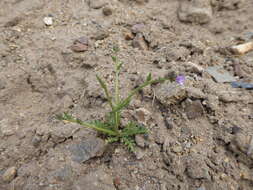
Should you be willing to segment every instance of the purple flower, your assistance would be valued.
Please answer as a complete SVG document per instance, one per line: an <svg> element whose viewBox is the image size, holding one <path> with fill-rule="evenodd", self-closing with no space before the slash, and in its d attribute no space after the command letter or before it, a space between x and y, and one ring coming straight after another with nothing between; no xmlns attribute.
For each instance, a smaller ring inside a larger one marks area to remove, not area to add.
<svg viewBox="0 0 253 190"><path fill-rule="evenodd" d="M180 85L184 85L185 80L185 76L181 75L180 75L176 77L176 82L180 84Z"/></svg>

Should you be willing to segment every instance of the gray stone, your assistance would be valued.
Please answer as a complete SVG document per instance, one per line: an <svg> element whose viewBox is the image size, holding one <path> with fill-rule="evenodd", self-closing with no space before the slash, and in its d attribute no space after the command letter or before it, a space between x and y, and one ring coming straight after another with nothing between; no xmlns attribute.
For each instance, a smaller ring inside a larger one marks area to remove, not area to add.
<svg viewBox="0 0 253 190"><path fill-rule="evenodd" d="M108 37L109 37L109 32L106 30L98 30L93 38L96 40L103 40Z"/></svg>
<svg viewBox="0 0 253 190"><path fill-rule="evenodd" d="M35 135L32 139L32 144L34 147L38 147L41 141L41 137L37 135Z"/></svg>
<svg viewBox="0 0 253 190"><path fill-rule="evenodd" d="M175 127L175 123L174 122L171 118L167 117L165 119L165 125L167 129L173 129Z"/></svg>
<svg viewBox="0 0 253 190"><path fill-rule="evenodd" d="M175 82L171 83L166 83L166 82L156 87L155 91L156 95L156 97L163 105L168 106L172 105L173 104L177 104L187 97L187 94L184 86L180 85L179 84Z"/></svg>
<svg viewBox="0 0 253 190"><path fill-rule="evenodd" d="M80 163L84 162L92 158L101 156L103 153L105 149L105 142L101 139L97 138L93 137L95 138L89 138L83 141L69 146L69 151L71 152L72 156L72 160L77 162Z"/></svg>
<svg viewBox="0 0 253 190"><path fill-rule="evenodd" d="M70 46L70 49L75 52L83 52L88 50L89 41L88 37L84 36L83 36L81 37L80 37L75 40L74 41L72 46Z"/></svg>
<svg viewBox="0 0 253 190"><path fill-rule="evenodd" d="M221 67L219 66L214 66L212 67L208 67L206 70L206 72L210 74L215 80L217 82L222 83L229 82L233 82L237 80L228 72Z"/></svg>
<svg viewBox="0 0 253 190"><path fill-rule="evenodd" d="M180 3L178 11L178 17L180 21L187 22L191 22L201 24L209 23L212 17L212 8L209 0L191 0L193 1L185 0L181 0Z"/></svg>
<svg viewBox="0 0 253 190"><path fill-rule="evenodd" d="M188 118L189 119L194 119L200 117L204 114L204 109L200 101L198 100L194 101L193 101L187 105L186 106L185 111Z"/></svg>
<svg viewBox="0 0 253 190"><path fill-rule="evenodd" d="M17 175L17 171L16 167L11 167L7 169L4 173L2 177L3 181L5 182L9 182L13 180L16 176Z"/></svg>
<svg viewBox="0 0 253 190"><path fill-rule="evenodd" d="M75 183L74 181L73 190L112 190L116 190L113 184L113 180L111 176L104 172L102 168L100 168L95 171L90 172L89 174L83 177L80 177Z"/></svg>
<svg viewBox="0 0 253 190"><path fill-rule="evenodd" d="M89 43L89 41L88 37L84 36L78 38L73 42L76 43L80 43L86 45L90 44Z"/></svg>
<svg viewBox="0 0 253 190"><path fill-rule="evenodd" d="M143 31L145 27L146 26L142 23L137 24L133 25L131 29L132 33L136 34L139 33L143 32Z"/></svg>
<svg viewBox="0 0 253 190"><path fill-rule="evenodd" d="M231 129L231 134L236 134L242 131L242 129L241 128L237 126L233 126Z"/></svg>

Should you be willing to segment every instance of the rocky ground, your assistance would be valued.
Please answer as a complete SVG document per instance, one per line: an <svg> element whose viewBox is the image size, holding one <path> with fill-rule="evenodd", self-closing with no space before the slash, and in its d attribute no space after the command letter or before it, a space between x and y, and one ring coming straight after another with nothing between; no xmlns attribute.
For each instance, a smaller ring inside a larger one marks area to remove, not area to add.
<svg viewBox="0 0 253 190"><path fill-rule="evenodd" d="M230 47L252 41L253 35L253 4L251 0L82 0L60 1L38 0L0 0L0 6L0 175L0 190L166 190L253 190L253 107L252 88L253 52L238 53ZM55 119L55 115L66 111L85 120L102 119L109 109L105 101L105 97L96 80L95 74L100 74L111 86L114 66L111 60L112 49L115 45L120 49L118 57L124 62L121 78L121 90L122 96L142 82L150 71L156 77L170 77L172 82L163 83L148 87L135 97L133 101L123 113L123 121L134 120L145 125L149 130L149 135L136 136L136 151L131 153L119 144L106 145L103 139L96 132L72 123L65 123ZM186 79L182 86L172 81L179 75L183 75ZM248 83L242 88L235 88L234 81Z"/></svg>

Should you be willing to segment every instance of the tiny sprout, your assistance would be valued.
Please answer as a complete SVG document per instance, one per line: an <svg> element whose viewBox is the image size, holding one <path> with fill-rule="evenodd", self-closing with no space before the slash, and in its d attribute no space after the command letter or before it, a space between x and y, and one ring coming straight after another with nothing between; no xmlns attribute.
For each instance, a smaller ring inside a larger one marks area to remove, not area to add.
<svg viewBox="0 0 253 190"><path fill-rule="evenodd" d="M126 108L130 103L134 95L138 93L142 89L146 86L162 82L168 80L167 78L152 79L151 73L149 73L147 77L145 82L136 88L131 91L125 99L120 98L119 79L120 70L123 64L116 56L112 56L112 59L115 64L115 81L114 79L115 87L113 95L109 92L106 84L103 79L96 75L98 82L103 90L105 94L106 98L111 110L107 115L105 121L99 121L85 122L80 119L74 117L67 113L63 113L62 115L58 115L57 118L61 120L76 123L104 134L107 138L106 140L108 143L119 142L126 146L129 151L134 151L135 142L134 139L135 135L140 134L147 134L148 130L144 126L134 122L130 121L124 126L122 126L121 121L121 114L122 110ZM182 83L182 77L178 79L178 83ZM114 49L113 49L115 53L119 49Z"/></svg>

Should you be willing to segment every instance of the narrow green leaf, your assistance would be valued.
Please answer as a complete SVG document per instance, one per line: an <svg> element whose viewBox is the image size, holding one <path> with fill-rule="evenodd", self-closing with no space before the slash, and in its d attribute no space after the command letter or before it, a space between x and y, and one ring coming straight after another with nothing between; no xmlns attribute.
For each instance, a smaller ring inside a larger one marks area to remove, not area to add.
<svg viewBox="0 0 253 190"><path fill-rule="evenodd" d="M146 79L146 81L151 81L152 78L151 73L149 73Z"/></svg>
<svg viewBox="0 0 253 190"><path fill-rule="evenodd" d="M113 112L117 112L125 108L129 105L131 101L131 97L130 97L126 98L126 99L122 101L117 105L116 106L113 111Z"/></svg>
<svg viewBox="0 0 253 190"><path fill-rule="evenodd" d="M95 129L96 131L109 135L114 136L118 136L118 133L110 129L108 129L104 127L102 127L102 126L95 123L96 124L92 123L84 122L79 119L77 119L70 115L66 113L63 114L63 115L59 117L58 115L58 117L60 120L76 123L86 127L89 128Z"/></svg>
<svg viewBox="0 0 253 190"><path fill-rule="evenodd" d="M106 85L101 78L97 75L96 76L96 77L100 84L103 89L107 88Z"/></svg>
<svg viewBox="0 0 253 190"><path fill-rule="evenodd" d="M109 93L106 83L97 75L96 76L96 77L100 85L103 89L105 93L107 100L109 103L111 108L113 109L114 107L112 102L112 98L110 94Z"/></svg>
<svg viewBox="0 0 253 190"><path fill-rule="evenodd" d="M123 62L119 62L116 67L116 69L118 72L121 68L123 64Z"/></svg>
<svg viewBox="0 0 253 190"><path fill-rule="evenodd" d="M120 51L118 50L120 50L118 46L113 46L113 50L112 48L113 52L115 52L116 53Z"/></svg>
<svg viewBox="0 0 253 190"><path fill-rule="evenodd" d="M138 124L134 122L129 122L125 127L122 132L121 135L124 136L134 136L138 134L146 134L148 131L146 127Z"/></svg>
<svg viewBox="0 0 253 190"><path fill-rule="evenodd" d="M106 140L107 143L113 143L119 141L119 137L108 137Z"/></svg>
<svg viewBox="0 0 253 190"><path fill-rule="evenodd" d="M117 57L115 56L111 56L111 57L114 63L115 62L116 64L117 60Z"/></svg>
<svg viewBox="0 0 253 190"><path fill-rule="evenodd" d="M134 149L135 145L135 142L133 138L129 137L123 137L122 139L121 137L121 142L127 147L130 152L134 152L135 148Z"/></svg>

